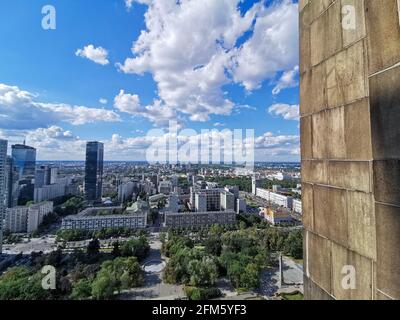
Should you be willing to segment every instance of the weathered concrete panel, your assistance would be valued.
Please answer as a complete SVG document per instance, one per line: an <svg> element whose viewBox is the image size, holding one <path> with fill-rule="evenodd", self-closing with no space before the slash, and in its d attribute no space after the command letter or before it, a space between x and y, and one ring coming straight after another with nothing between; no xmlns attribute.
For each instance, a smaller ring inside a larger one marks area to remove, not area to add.
<svg viewBox="0 0 400 320"><path fill-rule="evenodd" d="M346 47L358 41L366 36L365 17L364 0L341 0L341 5L343 9L347 6L351 6L355 8L356 16L355 24L355 28L349 28L347 27L342 29L343 37L343 47Z"/></svg>
<svg viewBox="0 0 400 320"><path fill-rule="evenodd" d="M364 41L360 41L345 50L340 52L326 61L327 93L327 100L329 108L345 105L368 96L367 83L365 71L365 54Z"/></svg>
<svg viewBox="0 0 400 320"><path fill-rule="evenodd" d="M400 236L400 208L380 204L376 204L377 243L377 288L395 299L400 299L400 256L399 252Z"/></svg>
<svg viewBox="0 0 400 320"><path fill-rule="evenodd" d="M374 161L373 165L374 171L374 184L375 200L381 202L398 205L400 206L400 160L384 160L380 161Z"/></svg>
<svg viewBox="0 0 400 320"><path fill-rule="evenodd" d="M308 246L307 250L308 260L309 265L308 265L312 280L327 292L331 292L331 244L329 241L310 232L308 232Z"/></svg>
<svg viewBox="0 0 400 320"><path fill-rule="evenodd" d="M366 258L361 256L354 252L350 251L345 248L334 243L332 243L332 293L336 299L343 300L371 300L373 295L372 290L373 277L372 276L372 261ZM350 284L344 279L346 275L355 270L355 289L345 286ZM354 267L353 271L347 267Z"/></svg>
<svg viewBox="0 0 400 320"><path fill-rule="evenodd" d="M329 179L328 178L328 165L327 161L313 160L305 160L303 161L302 162L302 174L301 172L303 182L317 183L322 184L327 184Z"/></svg>
<svg viewBox="0 0 400 320"><path fill-rule="evenodd" d="M348 159L355 160L372 160L371 130L370 115L369 103L368 99L364 99L349 105L344 108L345 114L345 134L346 154Z"/></svg>
<svg viewBox="0 0 400 320"><path fill-rule="evenodd" d="M369 194L361 192L356 192L348 191L347 194L348 228L349 240L349 248L354 251L355 251L364 256L376 261L376 231L375 214L373 193Z"/></svg>
<svg viewBox="0 0 400 320"><path fill-rule="evenodd" d="M302 74L306 71L310 69L311 63L310 39L310 33L311 15L310 13L311 11L309 7L300 12L300 74Z"/></svg>
<svg viewBox="0 0 400 320"><path fill-rule="evenodd" d="M302 218L303 226L308 230L314 231L314 226L313 205L313 185L304 183L302 185L302 212L305 212L302 216L303 220Z"/></svg>
<svg viewBox="0 0 400 320"><path fill-rule="evenodd" d="M396 0L365 0L366 12L366 20L368 36L369 75L373 74L381 70L392 66L400 61L400 27L399 18Z"/></svg>
<svg viewBox="0 0 400 320"><path fill-rule="evenodd" d="M346 159L345 131L345 116L344 107L339 107L327 111L328 117L328 126L325 130L327 133L327 138L326 142L327 150L327 155L328 159Z"/></svg>
<svg viewBox="0 0 400 320"><path fill-rule="evenodd" d="M304 276L304 294L305 292L304 299L307 300L315 300L319 301L326 300L334 300L327 292L322 289L310 279L308 277Z"/></svg>
<svg viewBox="0 0 400 320"><path fill-rule="evenodd" d="M305 160L314 158L313 157L312 150L312 120L311 116L307 116L309 117L305 117L301 118L300 128L301 136L301 153L302 159L306 159Z"/></svg>
<svg viewBox="0 0 400 320"><path fill-rule="evenodd" d="M315 185L314 188L314 228L316 233L332 240L347 247L348 243L348 228L346 202L346 191L341 189L332 188Z"/></svg>
<svg viewBox="0 0 400 320"><path fill-rule="evenodd" d="M351 190L367 192L371 192L370 173L370 163L366 161L367 162L331 161L329 163L329 185L337 187Z"/></svg>
<svg viewBox="0 0 400 320"><path fill-rule="evenodd" d="M371 116L373 149L374 159L400 159L400 149L399 145L400 141L400 66L377 75L370 78L370 92Z"/></svg>
<svg viewBox="0 0 400 320"><path fill-rule="evenodd" d="M327 128L329 128L329 115L328 111L325 111L314 114L312 117L312 153L314 159L324 159L328 158L328 147L329 149L328 140L328 132Z"/></svg>

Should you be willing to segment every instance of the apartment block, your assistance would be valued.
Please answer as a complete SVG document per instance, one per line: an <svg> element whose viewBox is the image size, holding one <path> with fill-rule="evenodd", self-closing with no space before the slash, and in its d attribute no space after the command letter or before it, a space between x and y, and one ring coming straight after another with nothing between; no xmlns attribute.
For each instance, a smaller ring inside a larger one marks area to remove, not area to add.
<svg viewBox="0 0 400 320"><path fill-rule="evenodd" d="M305 299L400 299L400 231L400 31L400 5L398 0L300 0L300 94L303 222L305 227L304 243ZM346 275L352 278L355 285L348 286L343 280Z"/></svg>
<svg viewBox="0 0 400 320"><path fill-rule="evenodd" d="M302 214L302 204L301 200L293 199L293 208L292 208L295 213Z"/></svg>
<svg viewBox="0 0 400 320"><path fill-rule="evenodd" d="M53 202L44 202L29 206L19 206L11 208L6 209L6 220L5 229L6 229L13 233L31 233L37 230L41 223L42 223L45 216L53 211Z"/></svg>
<svg viewBox="0 0 400 320"><path fill-rule="evenodd" d="M165 216L165 227L170 228L186 228L197 227L210 226L215 224L226 225L233 225L236 221L236 214L232 209L227 211L198 212L186 213L167 213Z"/></svg>
<svg viewBox="0 0 400 320"><path fill-rule="evenodd" d="M257 188L256 191L256 195L261 198L278 206L280 206L286 208L291 209L293 205L293 199L292 197L273 192L270 191L266 189L261 188Z"/></svg>

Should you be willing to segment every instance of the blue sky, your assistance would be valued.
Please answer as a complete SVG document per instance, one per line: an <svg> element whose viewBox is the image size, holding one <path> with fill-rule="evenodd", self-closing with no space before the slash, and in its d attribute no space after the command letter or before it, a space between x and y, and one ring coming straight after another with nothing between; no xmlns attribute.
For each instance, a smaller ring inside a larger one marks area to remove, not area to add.
<svg viewBox="0 0 400 320"><path fill-rule="evenodd" d="M0 136L13 143L26 139L27 143L37 147L39 160L82 159L84 141L89 140L100 140L106 143L106 158L114 160L141 160L146 132L155 127L164 127L168 120L178 119L182 128L203 129L254 129L258 142L258 155L256 160L274 161L299 160L298 83L297 1L246 1L217 0L218 4L208 0L182 0L180 5L171 0L109 0L105 1L25 0L12 0L0 2L0 114ZM42 7L51 4L56 10L57 30L42 30ZM136 44L134 53L131 48Z"/></svg>

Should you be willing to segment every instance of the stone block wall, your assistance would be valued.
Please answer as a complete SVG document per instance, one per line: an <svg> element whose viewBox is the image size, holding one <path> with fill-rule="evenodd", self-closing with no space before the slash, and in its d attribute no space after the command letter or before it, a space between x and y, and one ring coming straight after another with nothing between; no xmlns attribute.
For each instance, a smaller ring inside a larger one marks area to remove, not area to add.
<svg viewBox="0 0 400 320"><path fill-rule="evenodd" d="M400 299L400 0L300 0L300 97L303 200L305 295L305 299ZM343 278L347 275L346 266L353 266L355 271L355 288L348 289L342 285Z"/></svg>

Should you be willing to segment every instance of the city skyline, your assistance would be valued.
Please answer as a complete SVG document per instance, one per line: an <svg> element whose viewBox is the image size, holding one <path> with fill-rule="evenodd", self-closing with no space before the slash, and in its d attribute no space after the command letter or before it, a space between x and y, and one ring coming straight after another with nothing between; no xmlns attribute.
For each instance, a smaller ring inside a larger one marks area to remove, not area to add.
<svg viewBox="0 0 400 320"><path fill-rule="evenodd" d="M7 16L0 18L0 37L6 45L0 54L0 66L3 70L0 82L0 110L4 116L0 121L0 137L9 140L10 145L24 141L38 150L38 160L83 160L86 142L93 140L102 141L106 147L105 160L143 161L145 150L155 138L146 136L148 131L155 128L165 128L170 120L177 121L180 129L192 129L200 134L202 129L254 129L256 140L256 161L299 161L298 82L298 6L297 1L207 1L204 7L184 1L134 1L114 0L99 4L95 11L86 3L65 4L61 1L53 1L57 19L56 30L43 30L41 26L43 1L28 3L18 1L1 4L0 16L13 11L12 20ZM30 46L29 52L13 46ZM28 43L18 40L29 35Z"/></svg>

